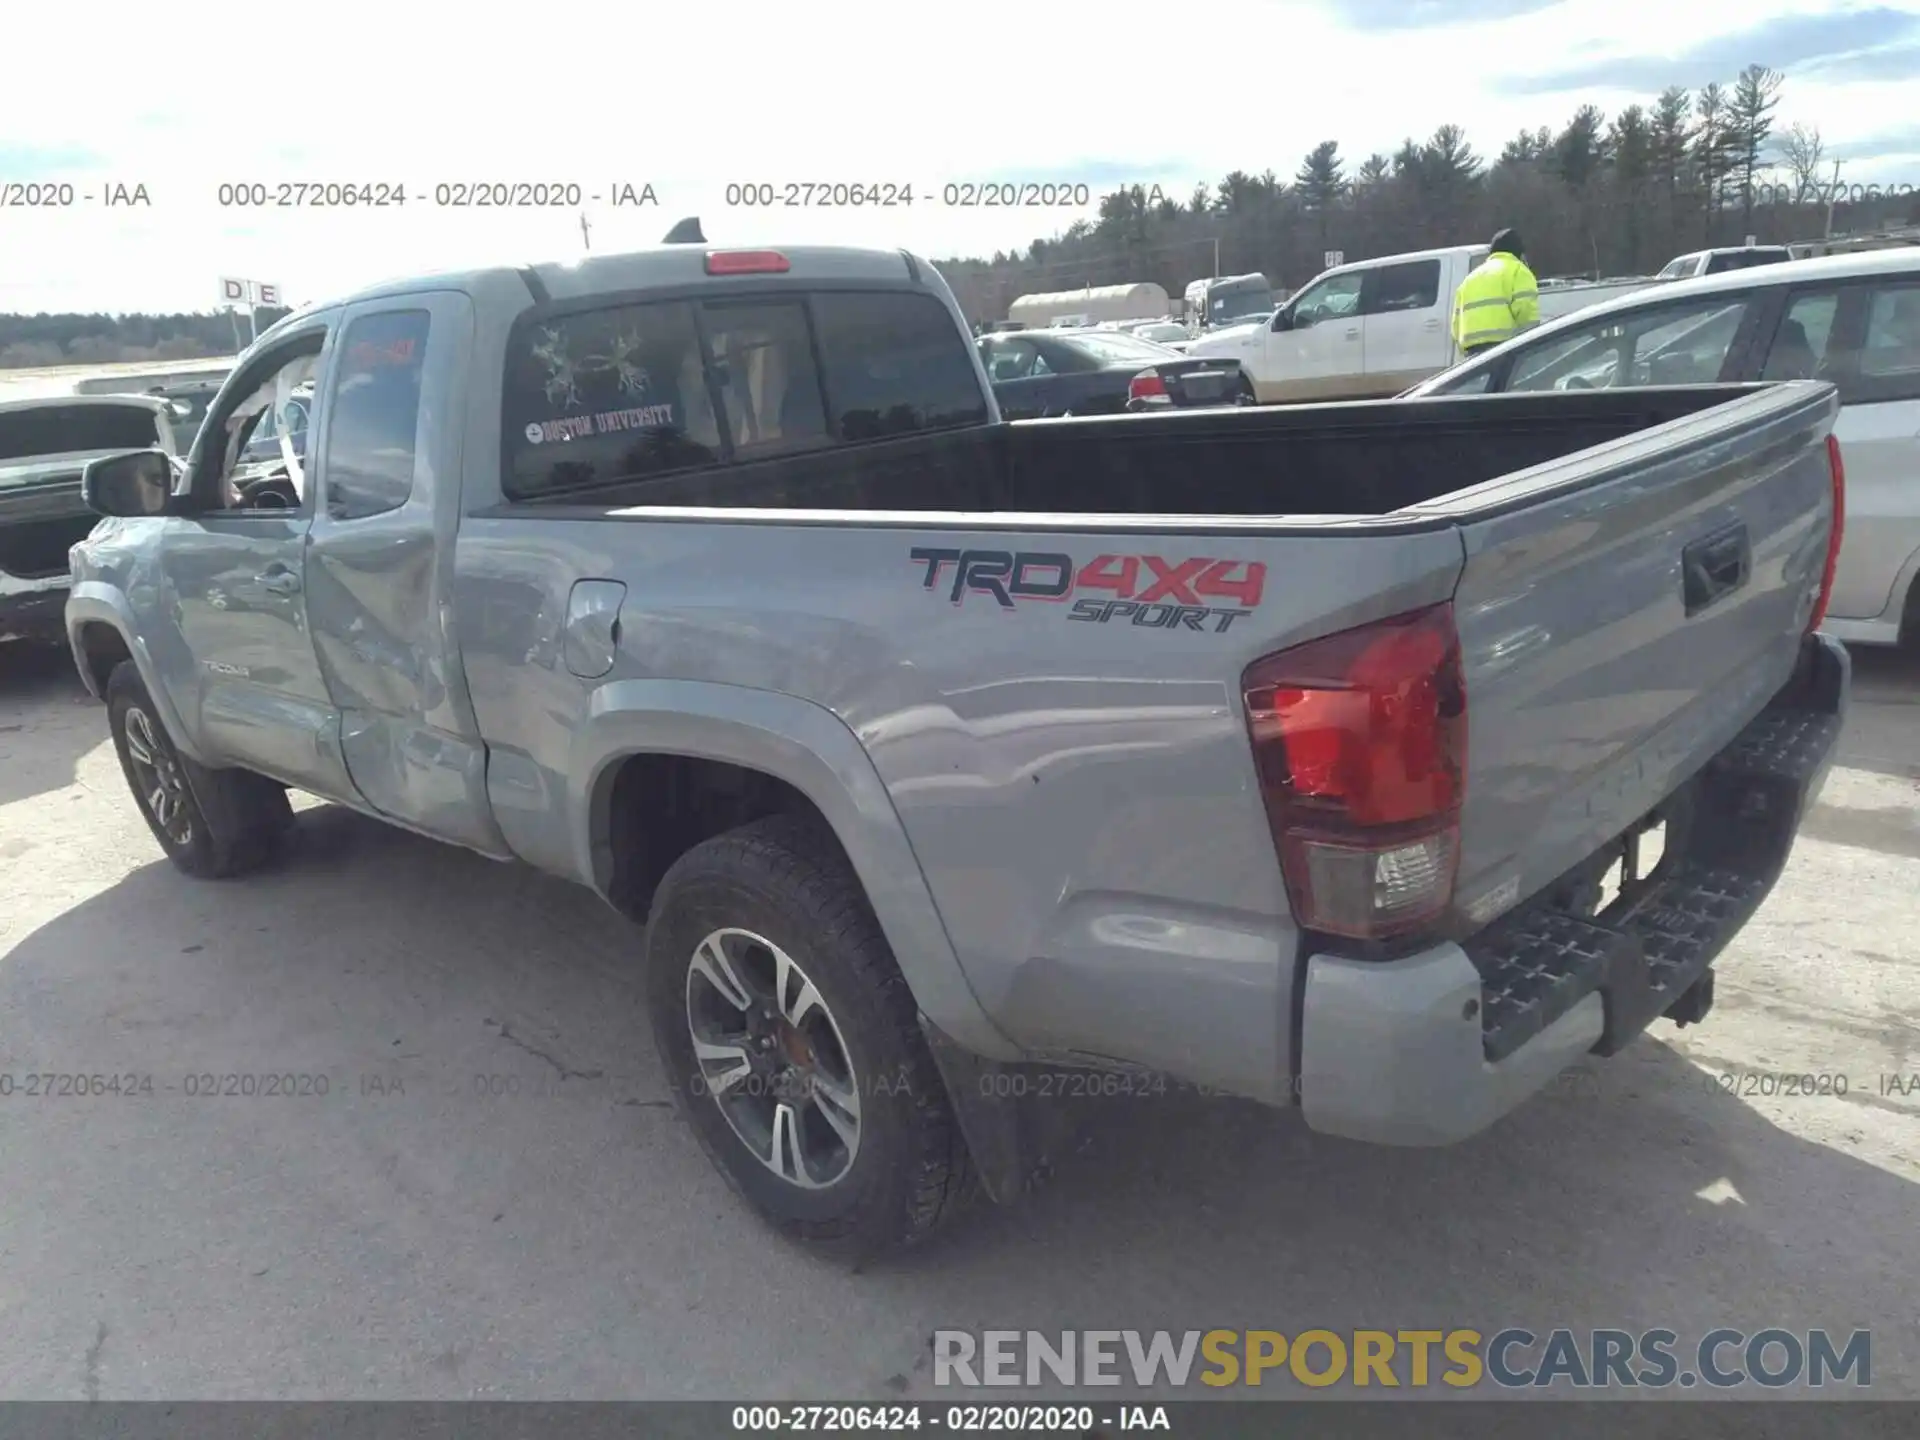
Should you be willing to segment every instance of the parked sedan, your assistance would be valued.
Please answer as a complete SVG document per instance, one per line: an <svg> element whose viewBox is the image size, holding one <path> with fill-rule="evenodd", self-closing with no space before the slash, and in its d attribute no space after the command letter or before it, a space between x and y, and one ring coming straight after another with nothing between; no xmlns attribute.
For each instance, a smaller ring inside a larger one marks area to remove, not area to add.
<svg viewBox="0 0 1920 1440"><path fill-rule="evenodd" d="M1139 338L1155 343L1173 346L1190 338L1185 326L1178 321L1162 320L1130 325L1127 332Z"/></svg>
<svg viewBox="0 0 1920 1440"><path fill-rule="evenodd" d="M1193 408L1252 403L1252 390L1235 359L1191 359L1170 347L1117 332L1088 331L1069 334L1029 333L984 336L977 343L1002 413L1008 419L1121 413L1170 407Z"/></svg>

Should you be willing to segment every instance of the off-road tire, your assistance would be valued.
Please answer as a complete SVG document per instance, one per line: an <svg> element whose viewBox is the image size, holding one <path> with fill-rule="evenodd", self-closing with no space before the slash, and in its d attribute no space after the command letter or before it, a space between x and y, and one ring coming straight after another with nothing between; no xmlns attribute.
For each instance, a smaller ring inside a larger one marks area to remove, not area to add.
<svg viewBox="0 0 1920 1440"><path fill-rule="evenodd" d="M295 820L283 786L246 770L205 768L178 753L132 660L118 663L109 677L105 692L111 732L120 763L139 812L167 856L181 871L200 879L228 878L255 870L278 856ZM184 841L169 833L154 812L140 781L128 740L128 714L137 710L146 718L154 750L184 781L183 802L189 829Z"/></svg>
<svg viewBox="0 0 1920 1440"><path fill-rule="evenodd" d="M792 1240L853 1263L920 1242L965 1207L978 1190L964 1139L917 1019L917 1007L856 877L831 834L809 820L776 816L724 833L689 850L666 872L652 907L646 943L648 1001L656 1042L676 1101L706 1153L736 1192L774 1228ZM737 1135L702 1082L686 1011L688 971L701 940L725 926L749 930L783 948L810 977L839 1028L860 1089L861 1143L844 1177L824 1190L805 1190L775 1174Z"/></svg>

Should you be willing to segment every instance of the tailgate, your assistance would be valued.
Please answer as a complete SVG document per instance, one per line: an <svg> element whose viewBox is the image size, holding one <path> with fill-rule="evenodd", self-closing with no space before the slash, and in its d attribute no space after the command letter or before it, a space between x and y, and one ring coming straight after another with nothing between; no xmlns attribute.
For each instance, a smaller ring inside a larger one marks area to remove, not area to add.
<svg viewBox="0 0 1920 1440"><path fill-rule="evenodd" d="M101 518L84 503L80 465L64 460L55 463L15 464L0 462L0 574L33 581L69 573L69 547L88 535Z"/></svg>
<svg viewBox="0 0 1920 1440"><path fill-rule="evenodd" d="M1576 455L1411 510L1417 513L1453 512L1461 524L1467 559L1455 600L1468 700L1468 761L1457 900L1467 919L1482 923L1546 886L1645 817L1737 735L1791 677L1823 570L1833 505L1826 440L1839 406L1831 386L1799 383L1772 387Z"/></svg>

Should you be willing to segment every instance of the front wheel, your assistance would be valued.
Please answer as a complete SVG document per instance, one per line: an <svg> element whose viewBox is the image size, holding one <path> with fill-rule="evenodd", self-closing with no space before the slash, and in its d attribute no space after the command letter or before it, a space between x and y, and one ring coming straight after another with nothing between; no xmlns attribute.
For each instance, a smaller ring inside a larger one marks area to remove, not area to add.
<svg viewBox="0 0 1920 1440"><path fill-rule="evenodd" d="M647 933L649 1016L675 1098L711 1161L763 1218L789 1237L855 1260L915 1243L956 1212L973 1190L970 1162L944 1088L919 1028L914 1001L853 873L830 836L805 822L779 816L726 833L689 850L664 876Z"/></svg>
<svg viewBox="0 0 1920 1440"><path fill-rule="evenodd" d="M198 878L225 878L257 867L275 856L294 819L284 789L263 777L242 770L209 770L178 753L132 660L121 662L110 675L106 689L110 730L123 771L140 812L169 859L181 870Z"/></svg>

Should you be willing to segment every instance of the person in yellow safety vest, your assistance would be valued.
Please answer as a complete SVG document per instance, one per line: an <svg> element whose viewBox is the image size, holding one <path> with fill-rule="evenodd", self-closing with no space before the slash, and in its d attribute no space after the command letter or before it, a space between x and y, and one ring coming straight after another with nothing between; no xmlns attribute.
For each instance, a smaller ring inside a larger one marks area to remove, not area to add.
<svg viewBox="0 0 1920 1440"><path fill-rule="evenodd" d="M1539 321L1538 281L1524 260L1523 242L1516 230L1502 229L1492 237L1489 257L1464 278L1454 297L1452 324L1454 338L1463 355L1470 356L1506 340Z"/></svg>

